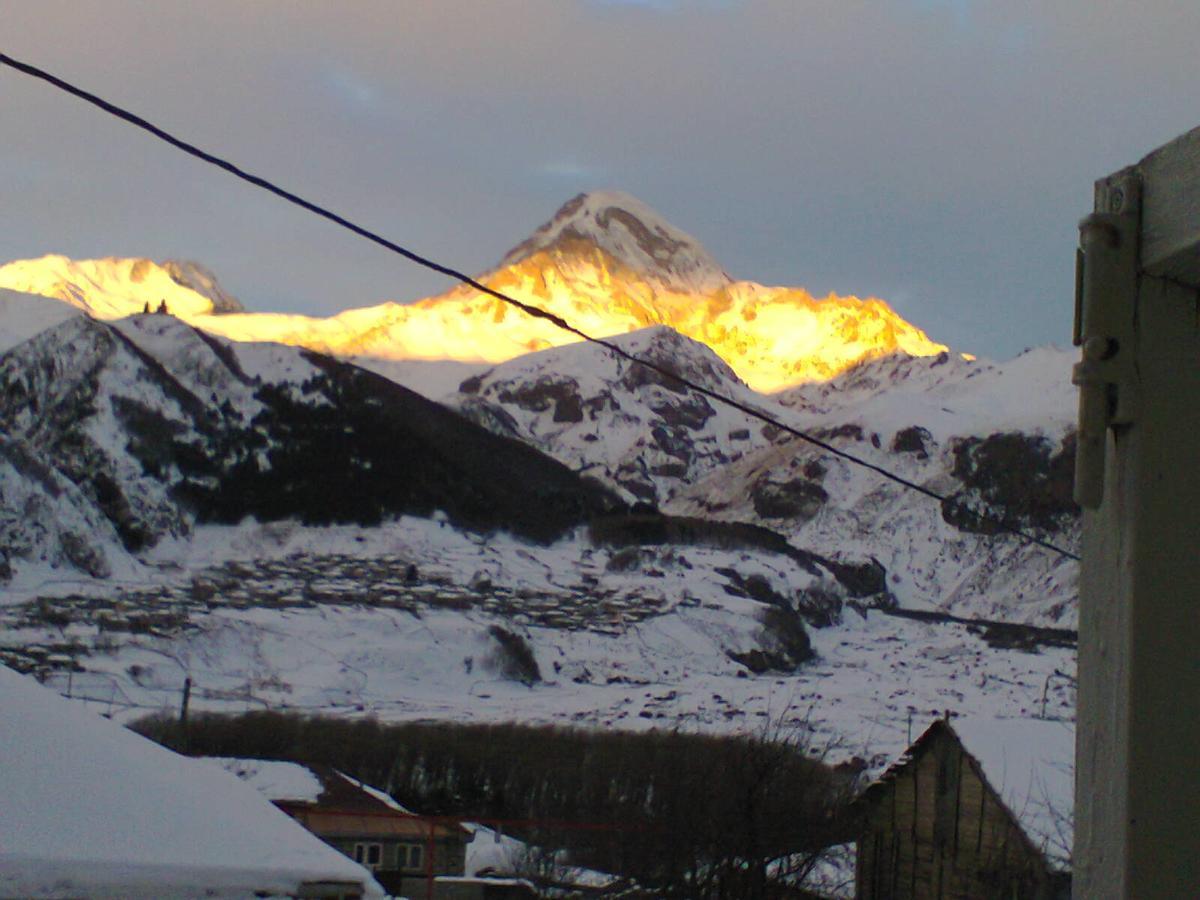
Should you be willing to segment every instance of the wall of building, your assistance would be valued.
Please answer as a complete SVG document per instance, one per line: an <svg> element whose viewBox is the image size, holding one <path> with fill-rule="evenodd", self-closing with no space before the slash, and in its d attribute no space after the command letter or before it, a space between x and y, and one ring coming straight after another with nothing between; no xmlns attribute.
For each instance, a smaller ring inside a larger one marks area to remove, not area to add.
<svg viewBox="0 0 1200 900"><path fill-rule="evenodd" d="M935 736L891 782L875 790L860 831L856 880L857 896L863 900L906 900L926 897L941 900L1045 900L1055 896L1051 876L1039 854L1025 840L1018 827L985 782L957 740L947 734Z"/></svg>

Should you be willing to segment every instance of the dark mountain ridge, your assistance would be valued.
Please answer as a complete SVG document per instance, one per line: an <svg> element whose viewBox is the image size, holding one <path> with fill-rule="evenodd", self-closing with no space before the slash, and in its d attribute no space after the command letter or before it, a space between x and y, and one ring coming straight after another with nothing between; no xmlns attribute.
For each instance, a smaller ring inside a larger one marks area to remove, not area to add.
<svg viewBox="0 0 1200 900"><path fill-rule="evenodd" d="M263 521L293 517L309 524L349 523L374 524L389 516L444 514L451 524L481 532L504 530L537 541L551 541L598 513L619 510L622 504L610 491L516 440L492 434L436 403L365 370L309 351L274 346L279 378L264 370L249 375L240 357L256 352L201 333L171 316L148 315L110 325L80 316L51 328L0 357L0 425L7 461L27 474L36 460L41 491L61 494L61 482L73 484L129 552L139 552L168 535L186 535L194 522L236 523L249 515ZM10 534L0 551L7 559L22 542ZM16 493L0 479L0 495ZM103 534L79 537L103 544Z"/></svg>

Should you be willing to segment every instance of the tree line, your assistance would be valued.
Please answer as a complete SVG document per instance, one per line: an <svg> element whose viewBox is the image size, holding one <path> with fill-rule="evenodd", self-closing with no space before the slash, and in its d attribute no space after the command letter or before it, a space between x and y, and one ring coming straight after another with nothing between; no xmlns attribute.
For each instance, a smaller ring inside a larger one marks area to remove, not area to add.
<svg viewBox="0 0 1200 900"><path fill-rule="evenodd" d="M634 733L511 724L393 723L278 712L251 712L240 715L200 714L183 726L174 717L151 717L134 724L136 730L175 749L199 755L236 756L326 764L387 791L401 803L422 813L531 823L509 831L552 854L551 859L615 874L627 891L633 884L657 897L744 898L804 897L797 885L826 847L845 839L845 802L851 787L847 779L815 756L802 731L769 725L752 734L716 736L669 731Z"/></svg>

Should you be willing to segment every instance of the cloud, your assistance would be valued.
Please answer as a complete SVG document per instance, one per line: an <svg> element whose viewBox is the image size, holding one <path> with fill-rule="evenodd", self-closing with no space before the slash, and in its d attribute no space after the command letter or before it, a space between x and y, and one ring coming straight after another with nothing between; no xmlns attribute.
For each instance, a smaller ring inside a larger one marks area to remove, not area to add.
<svg viewBox="0 0 1200 900"><path fill-rule="evenodd" d="M380 103L379 91L370 83L347 69L336 66L329 66L320 72L320 81L338 101L360 112L373 112L378 110Z"/></svg>
<svg viewBox="0 0 1200 900"><path fill-rule="evenodd" d="M1134 17L1119 0L1014 3L1009 0L540 0L265 4L215 0L202 4L147 4L142 0L7 0L5 50L109 97L258 173L281 181L460 268L483 269L573 193L596 183L628 190L701 239L731 272L754 280L894 298L931 336L996 356L1063 336L1068 330L1075 222L1088 210L1090 183L1197 123L1200 5L1193 0L1142 0ZM183 255L203 260L252 306L257 297L285 297L326 312L387 297L413 298L443 283L178 156L40 86L10 73L0 78L0 110L15 123L0 149L6 217L0 223L0 243L10 255Z"/></svg>
<svg viewBox="0 0 1200 900"><path fill-rule="evenodd" d="M557 179L595 179L601 177L602 173L600 168L571 161L561 160L544 163L535 170L536 174Z"/></svg>

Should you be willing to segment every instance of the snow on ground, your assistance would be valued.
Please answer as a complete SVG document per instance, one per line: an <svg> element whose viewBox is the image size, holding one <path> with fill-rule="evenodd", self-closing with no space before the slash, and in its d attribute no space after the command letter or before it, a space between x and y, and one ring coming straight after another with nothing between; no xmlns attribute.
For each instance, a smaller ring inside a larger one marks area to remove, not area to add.
<svg viewBox="0 0 1200 900"><path fill-rule="evenodd" d="M365 885L371 894L382 893L364 869L329 847L254 792L212 766L182 757L42 688L32 680L0 666L0 705L4 722L0 742L0 895L37 897L240 897L299 893L305 881L337 881Z"/></svg>
<svg viewBox="0 0 1200 900"><path fill-rule="evenodd" d="M529 848L526 843L503 833L481 825L465 822L463 827L473 834L467 845L465 861L464 874L468 877L492 873L513 873L518 869Z"/></svg>
<svg viewBox="0 0 1200 900"><path fill-rule="evenodd" d="M999 363L953 356L912 358L900 354L869 362L831 380L796 387L775 395L776 400L796 411L795 423L803 427L832 427L853 422L885 436L915 424L928 429L937 443L946 443L950 438L1014 430L1060 438L1075 423L1077 394L1070 375L1078 353L1049 345L1028 350L1015 358Z"/></svg>
<svg viewBox="0 0 1200 900"><path fill-rule="evenodd" d="M489 370L493 366L484 362L473 363L455 360L393 359L363 356L351 358L354 364L371 371L428 398L436 400L457 392L460 385L466 380Z"/></svg>
<svg viewBox="0 0 1200 900"><path fill-rule="evenodd" d="M200 604L184 630L171 635L98 632L95 624L8 627L2 632L5 645L92 644L95 649L76 659L86 671L51 675L54 687L91 697L123 719L177 707L184 677L193 678L192 708L238 710L278 708L403 720L514 721L632 729L677 728L710 732L753 732L772 719L814 727L813 742L836 759L861 756L878 769L902 752L923 722L947 709L992 718L1030 718L1044 714L1062 720L1073 717L1074 690L1054 672L1074 672L1074 650L1054 646L1033 653L990 646L966 624L930 623L847 609L841 625L809 631L819 657L795 673L751 677L726 654L756 645L760 604L725 593L716 569L728 566L763 576L780 589L800 590L813 578L784 558L694 547L646 563L656 572L611 570L612 550L593 547L581 537L543 548L509 538L468 536L426 520L404 519L385 529L305 528L290 524L199 529L194 539L158 548L169 565L158 571L164 583L217 564L247 565L236 584ZM344 567L322 578L314 548L367 561L394 555L401 574L412 559L421 572L415 602L389 608L365 600L362 571ZM531 687L501 678L493 664L497 646L487 633L494 624L518 632L531 644L545 681ZM304 565L309 593L344 598L328 602L292 603L303 591L254 603L249 564L268 565ZM571 624L553 628L539 619L547 605L572 612ZM613 614L598 615L596 595L609 596ZM476 592L460 582L466 577L492 585Z"/></svg>

